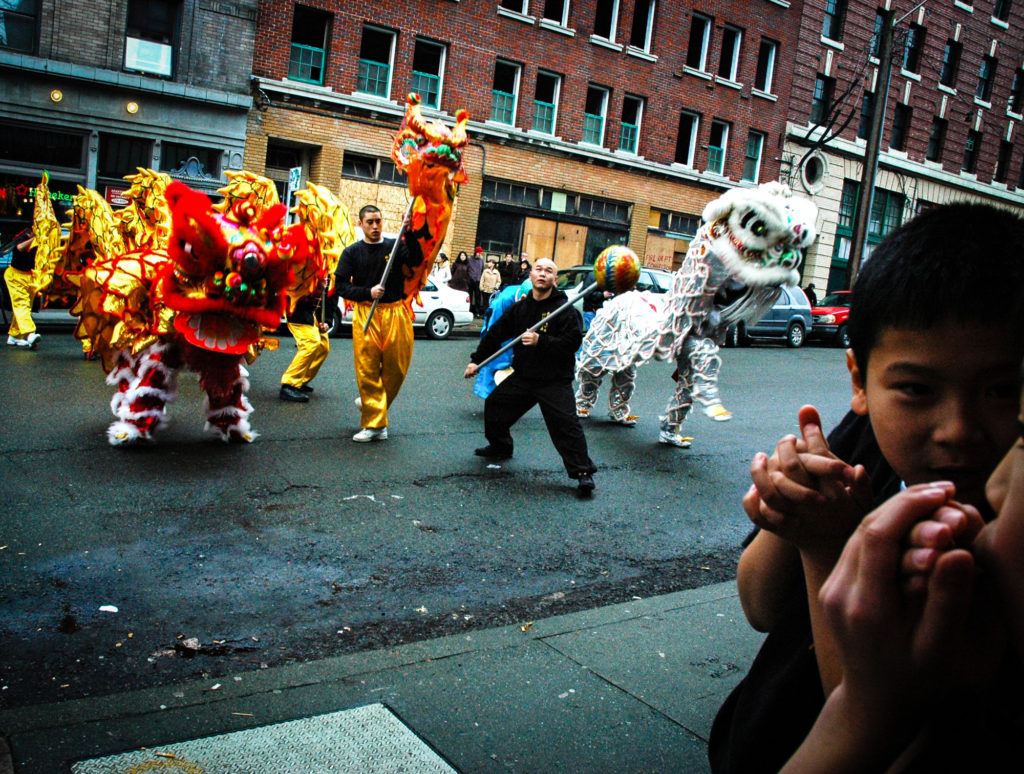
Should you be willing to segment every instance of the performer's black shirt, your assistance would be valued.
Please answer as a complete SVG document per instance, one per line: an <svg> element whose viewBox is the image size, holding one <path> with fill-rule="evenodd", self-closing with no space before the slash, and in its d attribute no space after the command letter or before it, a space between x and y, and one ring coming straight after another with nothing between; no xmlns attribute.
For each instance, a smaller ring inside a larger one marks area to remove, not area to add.
<svg viewBox="0 0 1024 774"><path fill-rule="evenodd" d="M379 283L395 240L386 238L377 243L357 242L347 247L342 254L336 272L336 292L342 297L351 301L361 302L372 301L371 289ZM422 253L416 238L404 239L397 249L394 264L385 285L385 293L379 302L388 303L402 300L405 296L404 287L406 271L422 262Z"/></svg>
<svg viewBox="0 0 1024 774"><path fill-rule="evenodd" d="M518 343L513 347L513 368L521 377L546 381L573 379L575 364L575 353L582 341L582 334L575 309L567 309L539 328L540 337L536 345L528 346ZM487 331L471 358L474 363L480 363L500 348L502 342L519 335L563 304L567 299L565 293L555 288L545 300L537 301L530 292L506 310Z"/></svg>
<svg viewBox="0 0 1024 774"><path fill-rule="evenodd" d="M19 271L30 272L34 270L35 252L33 248L21 249L17 246L32 236L31 232L25 230L15 237L15 244L11 256L11 267Z"/></svg>

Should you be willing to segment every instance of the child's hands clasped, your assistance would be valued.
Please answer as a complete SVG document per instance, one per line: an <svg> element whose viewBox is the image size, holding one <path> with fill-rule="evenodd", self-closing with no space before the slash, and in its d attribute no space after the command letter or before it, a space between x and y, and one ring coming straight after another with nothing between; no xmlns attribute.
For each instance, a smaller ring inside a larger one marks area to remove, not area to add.
<svg viewBox="0 0 1024 774"><path fill-rule="evenodd" d="M771 457L761 453L755 455L751 467L752 486L743 499L744 510L755 524L789 541L802 551L829 553L832 559L838 556L847 538L870 507L872 496L869 478L863 466L850 466L832 454L822 430L820 417L814 406L801 407L798 415L801 437L787 436L780 440Z"/></svg>

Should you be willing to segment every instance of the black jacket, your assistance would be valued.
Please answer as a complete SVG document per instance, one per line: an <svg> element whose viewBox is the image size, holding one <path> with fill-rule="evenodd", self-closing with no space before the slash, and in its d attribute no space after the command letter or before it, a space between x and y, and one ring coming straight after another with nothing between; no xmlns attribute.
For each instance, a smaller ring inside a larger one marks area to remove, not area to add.
<svg viewBox="0 0 1024 774"><path fill-rule="evenodd" d="M518 342L513 348L513 368L518 375L524 378L544 381L571 380L574 374L575 354L582 342L582 334L575 309L567 309L540 327L538 344L527 347ZM498 350L504 341L519 335L563 304L567 299L566 294L557 288L543 301L536 301L530 292L507 310L490 328L471 357L472 362L479 363Z"/></svg>
<svg viewBox="0 0 1024 774"><path fill-rule="evenodd" d="M336 293L347 300L358 302L372 301L370 290L379 283L395 240L383 239L377 243L357 242L347 247L342 254L336 272ZM381 303L389 303L402 300L405 296L404 286L405 274L403 267L413 268L421 263L423 259L417 240L413 238L404 238L396 253L395 261L387 281Z"/></svg>

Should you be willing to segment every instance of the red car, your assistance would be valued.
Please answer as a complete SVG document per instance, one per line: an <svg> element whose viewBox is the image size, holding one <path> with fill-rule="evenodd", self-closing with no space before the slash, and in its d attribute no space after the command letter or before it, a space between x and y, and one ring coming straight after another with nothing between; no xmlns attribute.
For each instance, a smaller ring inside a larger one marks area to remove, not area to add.
<svg viewBox="0 0 1024 774"><path fill-rule="evenodd" d="M811 309L812 319L811 337L829 342L839 347L848 348L849 344L848 322L851 291L845 290L831 293L827 295L816 305Z"/></svg>

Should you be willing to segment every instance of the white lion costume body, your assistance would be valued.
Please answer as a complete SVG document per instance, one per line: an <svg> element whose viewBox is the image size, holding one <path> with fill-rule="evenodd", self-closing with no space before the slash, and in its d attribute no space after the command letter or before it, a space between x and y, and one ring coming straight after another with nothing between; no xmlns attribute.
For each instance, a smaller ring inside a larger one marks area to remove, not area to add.
<svg viewBox="0 0 1024 774"><path fill-rule="evenodd" d="M637 419L628 412L638 366L652 359L676 361L675 389L661 420L659 442L687 448L692 439L681 435L680 428L696 398L714 419L730 418L718 397L719 342L727 326L742 320L756 321L772 306L783 284L797 284L802 251L815 240L817 208L809 200L793 196L788 186L768 182L755 189L736 187L708 204L703 213L704 224L698 231L667 295L632 290L607 301L592 322L577 357L577 414L589 417L604 375L611 373L609 417L617 423L632 426Z"/></svg>

